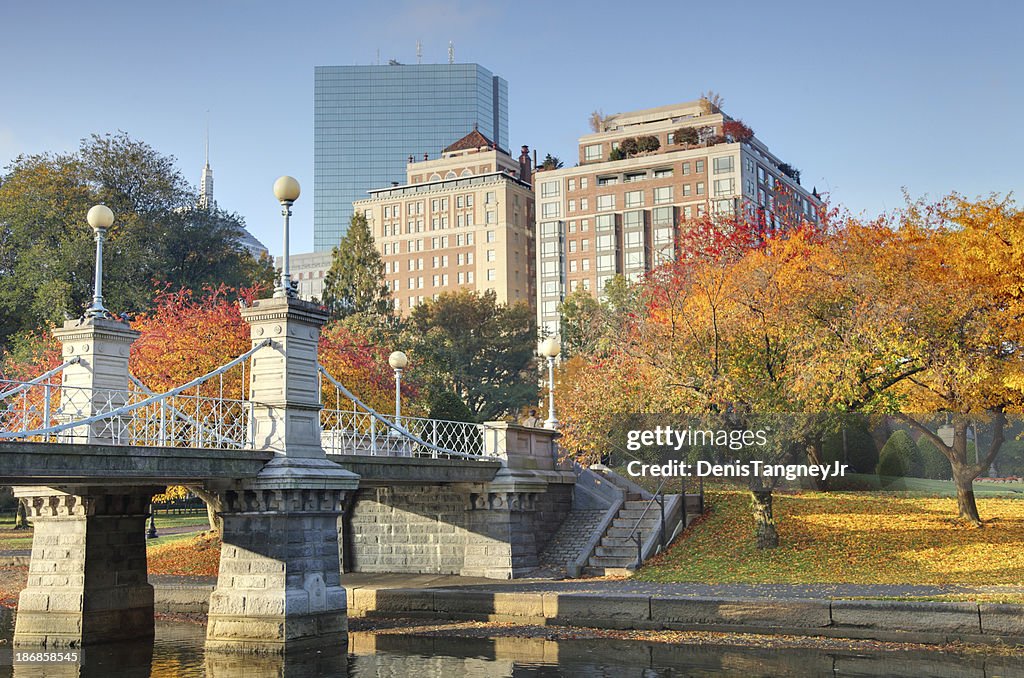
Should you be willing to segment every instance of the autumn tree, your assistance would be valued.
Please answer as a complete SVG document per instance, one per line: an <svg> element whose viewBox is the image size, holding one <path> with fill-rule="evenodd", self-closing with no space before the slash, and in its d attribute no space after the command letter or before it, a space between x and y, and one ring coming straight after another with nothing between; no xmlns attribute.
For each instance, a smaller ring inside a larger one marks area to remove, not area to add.
<svg viewBox="0 0 1024 678"><path fill-rule="evenodd" d="M325 278L323 303L334 318L342 318L361 313L382 317L391 315L393 311L390 291L384 281L384 265L376 246L365 214L355 213L351 218L349 229L339 245L333 249L331 266Z"/></svg>
<svg viewBox="0 0 1024 678"><path fill-rule="evenodd" d="M906 210L900 230L908 234L909 246L904 254L917 284L906 290L913 299L916 321L908 328L921 343L920 358L925 368L902 389L904 420L935 446L949 460L957 493L959 516L972 524L982 524L973 490L973 481L988 470L1001 450L1006 437L1007 413L1020 412L1024 404L1024 360L1020 348L1024 339L1024 306L1020 292L1024 285L1021 263L1024 252L1024 214L1010 198L991 197L973 203L955 194L933 205L913 203ZM906 412L948 412L952 420L952 440L944 440L926 418ZM968 430L973 421L981 424L989 439L980 446L977 460L969 455Z"/></svg>
<svg viewBox="0 0 1024 678"><path fill-rule="evenodd" d="M545 156L538 169L545 170L553 170L563 168L563 163L559 158L548 153Z"/></svg>

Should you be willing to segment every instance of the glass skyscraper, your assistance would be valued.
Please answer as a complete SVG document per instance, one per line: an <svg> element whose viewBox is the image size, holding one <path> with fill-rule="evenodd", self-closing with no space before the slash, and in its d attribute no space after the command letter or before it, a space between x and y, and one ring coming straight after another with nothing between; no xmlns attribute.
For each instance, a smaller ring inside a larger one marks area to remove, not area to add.
<svg viewBox="0 0 1024 678"><path fill-rule="evenodd" d="M508 83L478 64L394 64L370 66L324 66L315 68L314 225L314 250L325 251L335 247L348 229L353 201L366 198L368 190L386 187L393 182L406 183L406 166L410 155L421 161L425 154L436 159L442 149L471 132L474 126L504 149L508 149Z"/></svg>

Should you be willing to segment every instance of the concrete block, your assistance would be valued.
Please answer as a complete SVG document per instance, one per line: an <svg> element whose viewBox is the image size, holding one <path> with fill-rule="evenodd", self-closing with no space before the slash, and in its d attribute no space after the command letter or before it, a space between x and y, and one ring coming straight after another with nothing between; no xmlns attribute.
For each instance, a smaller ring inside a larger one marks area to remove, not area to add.
<svg viewBox="0 0 1024 678"><path fill-rule="evenodd" d="M832 602L832 624L837 627L849 627L884 631L917 632L944 634L981 634L981 628L978 605L970 603L940 603L926 602L837 600Z"/></svg>
<svg viewBox="0 0 1024 678"><path fill-rule="evenodd" d="M692 598L681 599L651 597L651 621L680 625L723 624L788 627L827 627L831 624L830 605L828 601L790 599L784 600L761 599L739 600L726 600L710 598Z"/></svg>
<svg viewBox="0 0 1024 678"><path fill-rule="evenodd" d="M597 594L544 594L544 616L549 619L557 619L566 623L583 625L598 620L612 620L618 622L645 622L651 619L651 602L649 596L634 594L605 595Z"/></svg>

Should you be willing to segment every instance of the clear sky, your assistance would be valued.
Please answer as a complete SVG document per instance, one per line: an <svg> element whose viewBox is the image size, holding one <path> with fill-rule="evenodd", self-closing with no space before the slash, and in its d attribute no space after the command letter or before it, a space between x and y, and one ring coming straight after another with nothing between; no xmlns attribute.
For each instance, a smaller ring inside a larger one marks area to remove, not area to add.
<svg viewBox="0 0 1024 678"><path fill-rule="evenodd" d="M1017 190L1024 182L1024 51L1020 34L1024 5L1019 0L791 2L698 3L685 0L659 2L435 0L352 3L225 0L160 2L82 1L6 3L3 12L3 77L0 89L0 165L20 154L72 150L87 134L123 130L175 158L193 185L198 183L203 162L204 130L209 109L216 200L224 209L241 213L251 231L276 253L281 252L279 209L271 195L272 182L282 173L296 176L306 191L294 208L291 252L312 250L313 70L316 65L371 64L391 58L415 64L415 42L423 42L423 63L446 62L449 39L454 42L456 61L480 63L509 81L511 147L526 144L574 164L577 137L588 132L587 117L594 108L610 113L692 100L710 88L724 96L726 113L744 120L778 156L801 170L803 179L855 213L875 214L902 204L901 191L937 197L955 189L970 196Z"/></svg>

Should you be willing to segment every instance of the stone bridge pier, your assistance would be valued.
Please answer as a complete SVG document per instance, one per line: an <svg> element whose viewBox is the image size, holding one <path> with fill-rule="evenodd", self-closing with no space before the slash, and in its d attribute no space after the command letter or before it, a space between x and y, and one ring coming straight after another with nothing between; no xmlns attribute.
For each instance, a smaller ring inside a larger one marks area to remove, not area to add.
<svg viewBox="0 0 1024 678"><path fill-rule="evenodd" d="M255 433L255 448L273 451L274 457L255 478L217 489L223 544L217 586L210 598L206 646L215 650L278 652L311 642L345 642L347 635L346 591L341 585L337 526L348 494L358 487L359 477L328 460L321 445L320 408L317 350L320 329L327 317L316 305L286 297L258 300L242 314L251 327L253 346L268 337L273 342L254 354L250 374L250 400L254 403L252 427Z"/></svg>
<svg viewBox="0 0 1024 678"><path fill-rule="evenodd" d="M25 498L34 529L28 584L19 597L14 638L15 646L78 647L82 644L153 636L153 590L147 579L145 529L151 496L164 488L157 486L94 482L90 484L69 484L56 487L27 486L15 487L16 497ZM79 356L79 362L64 369L61 410L69 420L85 418L122 403L128 387L128 359L130 344L140 335L124 324L104 318L93 318L82 321L70 321L53 333L62 343L65 358ZM100 422L64 433L75 442L100 445L114 443L118 428Z"/></svg>

